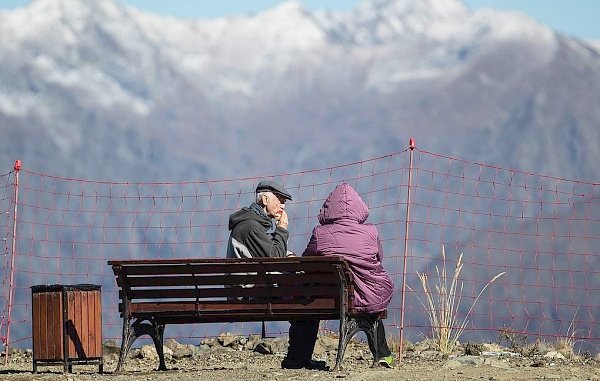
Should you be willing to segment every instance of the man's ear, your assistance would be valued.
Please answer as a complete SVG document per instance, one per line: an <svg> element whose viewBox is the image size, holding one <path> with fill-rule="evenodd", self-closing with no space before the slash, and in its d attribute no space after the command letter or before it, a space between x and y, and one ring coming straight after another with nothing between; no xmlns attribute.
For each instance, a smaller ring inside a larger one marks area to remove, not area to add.
<svg viewBox="0 0 600 381"><path fill-rule="evenodd" d="M262 206L266 206L267 202L267 199L268 197L266 193L263 193L261 196L261 204Z"/></svg>

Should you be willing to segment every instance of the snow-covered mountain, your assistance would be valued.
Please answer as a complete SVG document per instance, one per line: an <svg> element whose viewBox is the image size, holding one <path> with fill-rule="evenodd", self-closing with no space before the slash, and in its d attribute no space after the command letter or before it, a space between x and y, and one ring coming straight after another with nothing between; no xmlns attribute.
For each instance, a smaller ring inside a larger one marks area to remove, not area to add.
<svg viewBox="0 0 600 381"><path fill-rule="evenodd" d="M592 180L598 177L595 165L600 159L600 54L597 45L563 36L521 14L486 10L471 12L458 0L365 0L351 12L310 13L297 1L289 1L257 14L207 20L186 20L149 14L111 0L35 0L26 8L0 13L0 161L8 171L15 159L22 159L24 166L41 172L85 178L119 180L172 180L241 177L314 168L403 150L412 135L419 146L430 151L548 175Z"/></svg>
<svg viewBox="0 0 600 381"><path fill-rule="evenodd" d="M407 147L409 137L415 137L418 147L431 152L533 173L597 182L600 153L600 43L563 36L521 14L488 10L471 12L458 0L366 0L349 12L310 13L298 1L289 1L257 14L207 20L184 20L145 13L112 0L35 0L25 8L0 13L0 171L8 172L16 159L21 159L25 168L45 174L97 180L130 181L171 181L239 178L321 168L400 151ZM554 252L566 252L586 243L553 240ZM588 282L583 278L571 283L571 290L598 290L596 279L579 288L578 282ZM506 234L497 241L486 237L493 248L506 246ZM579 252L598 253L594 240ZM537 235L538 225L514 227ZM491 231L505 231L507 221L501 220ZM543 300L552 301L559 295L551 289ZM545 330L564 333L548 323ZM557 221L576 221L572 214ZM533 268L529 256L522 267ZM556 269L571 268L555 261ZM511 288L510 293L523 293L522 288ZM555 276L541 271L534 276ZM586 299L583 292L572 300ZM590 269L598 261L589 259ZM500 255L492 261L506 260ZM544 310L547 317L555 311Z"/></svg>

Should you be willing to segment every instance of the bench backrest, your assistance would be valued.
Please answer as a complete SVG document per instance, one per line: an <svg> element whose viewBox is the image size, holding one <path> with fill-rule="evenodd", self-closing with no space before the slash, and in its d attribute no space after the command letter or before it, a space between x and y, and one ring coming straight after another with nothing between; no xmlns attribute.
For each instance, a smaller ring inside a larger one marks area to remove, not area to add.
<svg viewBox="0 0 600 381"><path fill-rule="evenodd" d="M289 257L283 258L156 260L139 260L109 261L115 274L121 300L119 307L122 315L139 318L151 317L161 323L170 324L200 322L221 322L273 320L290 320L306 318L339 319L341 310L347 311L353 307L353 280L347 264L341 257Z"/></svg>

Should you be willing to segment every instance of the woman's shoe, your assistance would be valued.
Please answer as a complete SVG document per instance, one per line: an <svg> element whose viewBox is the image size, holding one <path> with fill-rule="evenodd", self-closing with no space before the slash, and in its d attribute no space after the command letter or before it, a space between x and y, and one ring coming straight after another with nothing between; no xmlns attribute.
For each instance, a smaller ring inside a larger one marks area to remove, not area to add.
<svg viewBox="0 0 600 381"><path fill-rule="evenodd" d="M394 359L392 355L390 355L379 359L379 364L384 367L388 368L392 368L393 362L394 364Z"/></svg>

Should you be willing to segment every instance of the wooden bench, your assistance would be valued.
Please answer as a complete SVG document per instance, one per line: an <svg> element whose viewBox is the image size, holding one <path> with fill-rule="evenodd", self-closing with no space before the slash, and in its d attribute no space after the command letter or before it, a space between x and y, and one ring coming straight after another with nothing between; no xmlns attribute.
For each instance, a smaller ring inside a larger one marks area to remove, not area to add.
<svg viewBox="0 0 600 381"><path fill-rule="evenodd" d="M164 331L166 324L178 324L232 322L312 320L340 320L338 350L334 370L340 369L347 343L359 331L365 331L374 358L373 365L378 363L376 328L381 321L353 309L353 277L344 259L337 257L289 257L283 258L159 260L120 260L109 261L115 275L120 297L119 310L123 320L123 330L120 356L116 371L122 371L125 359L134 341L145 333L153 339L159 358L159 370L166 370L163 349ZM379 316L385 319L385 310Z"/></svg>

